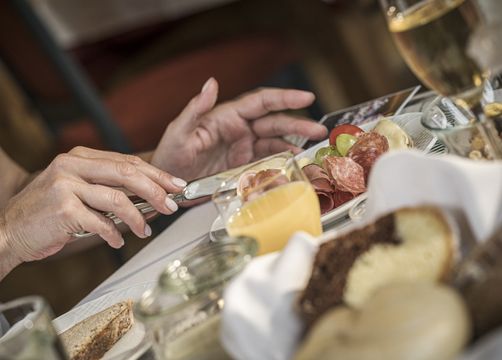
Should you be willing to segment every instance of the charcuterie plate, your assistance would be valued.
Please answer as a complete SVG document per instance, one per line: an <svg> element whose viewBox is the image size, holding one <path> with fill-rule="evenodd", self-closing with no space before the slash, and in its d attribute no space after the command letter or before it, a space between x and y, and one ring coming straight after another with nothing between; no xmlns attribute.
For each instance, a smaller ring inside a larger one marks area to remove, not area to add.
<svg viewBox="0 0 502 360"><path fill-rule="evenodd" d="M413 143L413 148L428 153L434 148L434 152L442 152L436 150L437 146L435 146L437 138L420 124L421 113L408 113L387 118L399 125L409 136ZM358 204L366 198L365 193L358 196L325 213L321 216L321 220L325 228L334 226L338 224L347 223L349 212L352 207ZM329 145L329 140L324 140L301 153L296 156L296 160L302 165L313 160L317 151L321 148ZM226 236L225 228L222 219L218 216L213 223L209 233L210 237L214 242ZM367 132L374 128L379 119L358 126Z"/></svg>

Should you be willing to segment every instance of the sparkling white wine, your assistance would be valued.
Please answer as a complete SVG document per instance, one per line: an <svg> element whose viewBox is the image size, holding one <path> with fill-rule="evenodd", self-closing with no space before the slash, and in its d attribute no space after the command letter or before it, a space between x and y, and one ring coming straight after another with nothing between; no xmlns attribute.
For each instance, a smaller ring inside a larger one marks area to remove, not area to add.
<svg viewBox="0 0 502 360"><path fill-rule="evenodd" d="M389 9L391 18L389 22L389 28L402 55L410 68L427 86L445 96L455 96L470 102L471 97L478 98L482 90L484 79L484 73L468 55L466 49L470 37L480 23L480 17L475 4L470 0L425 0L399 14L392 14L393 9Z"/></svg>

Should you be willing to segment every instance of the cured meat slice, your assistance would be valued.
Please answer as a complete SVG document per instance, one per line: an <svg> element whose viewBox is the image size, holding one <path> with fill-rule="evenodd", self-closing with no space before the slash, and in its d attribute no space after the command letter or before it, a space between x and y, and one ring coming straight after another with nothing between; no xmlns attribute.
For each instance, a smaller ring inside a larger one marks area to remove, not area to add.
<svg viewBox="0 0 502 360"><path fill-rule="evenodd" d="M321 214L327 213L328 212L332 210L337 206L335 203L334 196L333 198L334 193L328 193L316 190L316 193L318 197L320 206Z"/></svg>
<svg viewBox="0 0 502 360"><path fill-rule="evenodd" d="M304 172L308 179L316 190L327 192L332 192L334 191L331 184L331 181L326 171L321 167L315 164L310 164L302 168Z"/></svg>
<svg viewBox="0 0 502 360"><path fill-rule="evenodd" d="M239 193L244 201L249 201L266 191L278 186L289 182L289 179L284 175L282 175L280 170L276 169L265 169L267 170L262 170L256 173L252 172L246 172L239 177L237 188Z"/></svg>
<svg viewBox="0 0 502 360"><path fill-rule="evenodd" d="M357 163L349 157L344 157L328 156L323 160L323 165L331 179L335 185L335 190L351 193L353 195L358 195L366 190L365 184L364 171L361 165Z"/></svg>
<svg viewBox="0 0 502 360"><path fill-rule="evenodd" d="M334 189L330 179L328 175L325 170L321 167L315 164L310 164L302 168L302 169L312 185L319 199L320 206L322 215L323 214L330 211L335 207L333 196Z"/></svg>
<svg viewBox="0 0 502 360"><path fill-rule="evenodd" d="M371 168L379 156L388 151L389 147L388 140L384 136L374 132L368 132L360 135L357 141L350 149L347 156L363 167L364 173L364 179L367 181Z"/></svg>
<svg viewBox="0 0 502 360"><path fill-rule="evenodd" d="M355 197L355 195L349 192L339 191L335 191L332 196L333 198L334 207L337 207L351 200Z"/></svg>

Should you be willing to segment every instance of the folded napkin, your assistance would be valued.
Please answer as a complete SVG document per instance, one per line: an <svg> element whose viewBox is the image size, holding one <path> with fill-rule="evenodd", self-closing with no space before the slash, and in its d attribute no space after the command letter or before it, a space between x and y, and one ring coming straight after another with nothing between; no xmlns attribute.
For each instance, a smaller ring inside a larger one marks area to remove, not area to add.
<svg viewBox="0 0 502 360"><path fill-rule="evenodd" d="M481 241L486 240L496 229L497 224L502 224L502 161L474 161L454 156L431 157L415 151L389 153L383 157L374 165L368 187L368 198L363 221L369 221L383 214L405 206L412 206L422 204L432 204L450 210L463 212L476 240Z"/></svg>
<svg viewBox="0 0 502 360"><path fill-rule="evenodd" d="M229 286L225 294L225 306L223 310L221 340L230 355L237 359L283 360L291 358L303 329L294 308L298 294L305 286L310 276L312 263L319 244L325 238L333 238L336 234L330 233L317 240L304 233L296 233L283 251L254 259L243 272ZM374 166L369 183L366 210L360 223L351 225L356 226L372 221L378 216L401 207L428 204L436 205L454 211L463 210L475 239L479 241L486 239L502 221L502 162L476 162L451 156L431 157L415 151L387 153Z"/></svg>
<svg viewBox="0 0 502 360"><path fill-rule="evenodd" d="M302 329L301 324L294 311L294 302L299 291L305 286L309 279L311 269L310 264L318 248L318 241L306 233L298 232L290 240L283 252L270 254L254 259L239 276L237 280L232 282L227 288L224 295L225 303L223 310L221 339L225 348L234 359L288 359L295 349L295 345Z"/></svg>

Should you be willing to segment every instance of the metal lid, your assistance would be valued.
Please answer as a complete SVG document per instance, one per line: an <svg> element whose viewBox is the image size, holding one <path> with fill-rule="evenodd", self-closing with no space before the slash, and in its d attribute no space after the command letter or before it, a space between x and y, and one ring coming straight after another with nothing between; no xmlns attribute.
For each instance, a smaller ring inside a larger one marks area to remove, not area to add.
<svg viewBox="0 0 502 360"><path fill-rule="evenodd" d="M160 276L156 288L145 293L135 307L135 313L144 319L159 316L164 316L180 310L185 306L189 306L198 296L214 289L221 289L229 281L242 271L245 267L257 253L258 247L256 240L248 237L239 237L235 238L227 237L219 241L199 245L180 258L170 261Z"/></svg>

